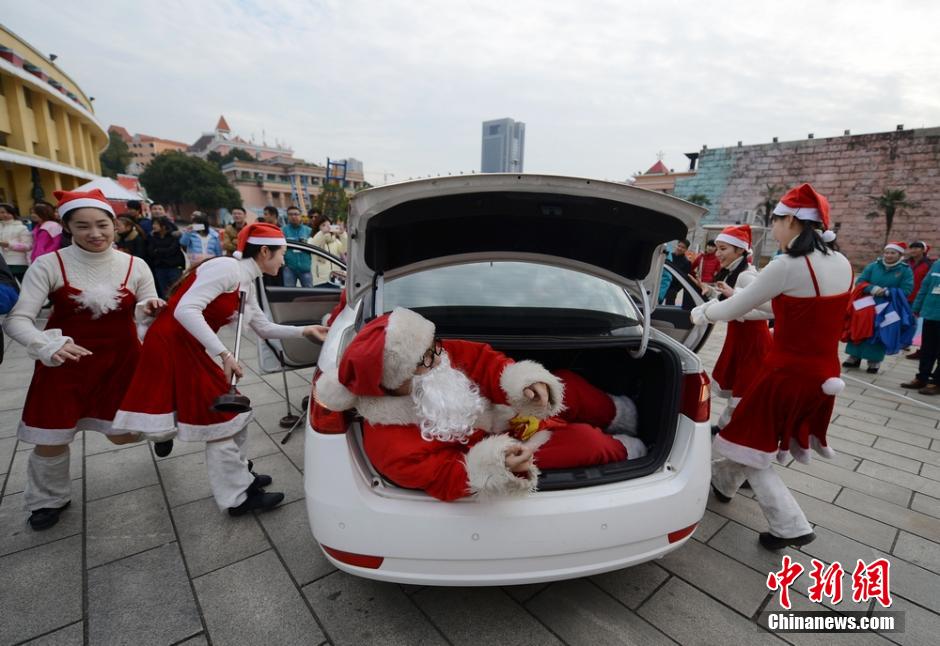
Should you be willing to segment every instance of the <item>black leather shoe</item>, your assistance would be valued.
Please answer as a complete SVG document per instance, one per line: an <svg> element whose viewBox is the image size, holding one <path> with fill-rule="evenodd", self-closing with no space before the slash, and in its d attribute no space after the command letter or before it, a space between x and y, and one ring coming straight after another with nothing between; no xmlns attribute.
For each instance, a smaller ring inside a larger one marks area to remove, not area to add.
<svg viewBox="0 0 940 646"><path fill-rule="evenodd" d="M779 550L788 546L795 547L806 545L815 540L816 536L814 531L804 535L792 538L784 538L778 537L768 532L762 532L759 536L759 541L762 546L769 550Z"/></svg>
<svg viewBox="0 0 940 646"><path fill-rule="evenodd" d="M155 442L153 446L155 454L159 457L164 457L168 456L173 451L174 441L171 439L165 441L159 442Z"/></svg>
<svg viewBox="0 0 940 646"><path fill-rule="evenodd" d="M70 501L58 508L43 508L33 511L29 517L28 522L31 528L36 531L42 531L53 527L59 520L60 513L70 505Z"/></svg>
<svg viewBox="0 0 940 646"><path fill-rule="evenodd" d="M253 510L265 511L276 507L284 498L284 494L279 492L267 492L249 487L246 500L241 504L228 510L229 515L236 517L241 516Z"/></svg>
<svg viewBox="0 0 940 646"><path fill-rule="evenodd" d="M723 503L727 503L731 502L732 498L723 494L712 484L711 488L715 496L719 501Z"/></svg>
<svg viewBox="0 0 940 646"><path fill-rule="evenodd" d="M253 469L253 461L248 460L248 466L249 470L255 479L251 486L254 488L262 488L268 486L273 483L273 478L269 475L255 473Z"/></svg>
<svg viewBox="0 0 940 646"><path fill-rule="evenodd" d="M870 366L866 368L866 373L871 374L878 374L880 367L881 366L877 366L873 367Z"/></svg>
<svg viewBox="0 0 940 646"><path fill-rule="evenodd" d="M748 481L746 479L742 484L740 488L745 489L751 489L751 487Z"/></svg>
<svg viewBox="0 0 940 646"><path fill-rule="evenodd" d="M842 367L851 368L859 368L861 364L861 360L848 359L842 362Z"/></svg>

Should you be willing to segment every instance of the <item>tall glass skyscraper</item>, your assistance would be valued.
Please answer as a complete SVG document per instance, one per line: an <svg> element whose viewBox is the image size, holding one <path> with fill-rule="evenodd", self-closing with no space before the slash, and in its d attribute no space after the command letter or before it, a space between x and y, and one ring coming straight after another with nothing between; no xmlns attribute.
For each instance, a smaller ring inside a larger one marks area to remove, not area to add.
<svg viewBox="0 0 940 646"><path fill-rule="evenodd" d="M522 172L524 167L524 156L525 124L508 118L486 121L482 125L482 139L481 172Z"/></svg>

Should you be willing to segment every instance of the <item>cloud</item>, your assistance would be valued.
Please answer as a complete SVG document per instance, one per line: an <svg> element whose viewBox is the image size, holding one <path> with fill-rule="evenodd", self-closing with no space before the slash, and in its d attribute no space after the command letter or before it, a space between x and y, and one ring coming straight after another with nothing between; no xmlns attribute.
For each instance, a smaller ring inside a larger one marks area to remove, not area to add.
<svg viewBox="0 0 940 646"><path fill-rule="evenodd" d="M928 2L882 2L698 3L585 0L581 2L499 1L364 1L301 2L285 0L124 2L102 0L89 6L57 0L40 3L0 0L4 24L41 50L58 53L60 66L94 97L100 120L162 137L192 142L224 113L235 133L289 143L299 156L322 163L327 156L360 158L373 179L387 171L399 178L479 169L481 121L506 116L527 122L525 170L621 179L652 164L661 149L669 166L684 166L683 152L724 145L826 135L891 130L897 122L908 126L935 125L940 91L931 80L940 77L940 43L933 34L940 10Z"/></svg>

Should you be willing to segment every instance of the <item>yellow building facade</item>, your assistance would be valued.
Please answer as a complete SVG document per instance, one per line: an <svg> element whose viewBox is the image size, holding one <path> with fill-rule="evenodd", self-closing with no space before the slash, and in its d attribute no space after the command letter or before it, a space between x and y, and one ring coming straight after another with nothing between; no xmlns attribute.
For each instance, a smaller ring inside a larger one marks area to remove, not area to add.
<svg viewBox="0 0 940 646"><path fill-rule="evenodd" d="M56 190L70 190L100 175L99 153L108 145L108 133L95 117L92 103L76 83L45 56L0 24L0 201L14 203L24 217L37 198L53 201L52 193Z"/></svg>

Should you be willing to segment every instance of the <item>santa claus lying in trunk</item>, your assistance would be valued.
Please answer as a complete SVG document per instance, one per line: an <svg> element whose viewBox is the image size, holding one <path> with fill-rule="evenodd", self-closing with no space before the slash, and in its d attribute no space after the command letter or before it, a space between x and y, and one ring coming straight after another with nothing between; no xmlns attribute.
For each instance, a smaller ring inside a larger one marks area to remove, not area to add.
<svg viewBox="0 0 940 646"><path fill-rule="evenodd" d="M637 415L635 404L626 396L606 394L572 371L562 370L550 372L534 361L515 361L485 344L456 340L436 340L434 324L411 310L399 308L364 325L340 359L337 370L325 372L316 383L315 400L335 412L355 408L364 419L364 446L371 463L386 478L401 487L420 489L445 502L473 494L479 498L527 495L537 488L539 467L548 469L584 467L642 457L647 449L636 435Z"/></svg>

